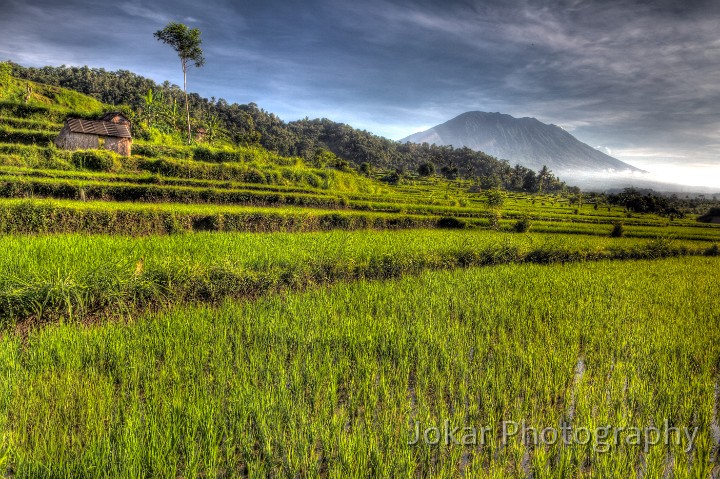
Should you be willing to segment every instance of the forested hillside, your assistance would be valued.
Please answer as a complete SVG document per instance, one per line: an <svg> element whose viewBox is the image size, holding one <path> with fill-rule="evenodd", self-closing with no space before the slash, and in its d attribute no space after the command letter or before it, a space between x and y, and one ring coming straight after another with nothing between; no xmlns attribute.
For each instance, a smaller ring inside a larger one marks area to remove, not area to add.
<svg viewBox="0 0 720 479"><path fill-rule="evenodd" d="M282 156L300 156L319 167L327 165L342 167L347 164L367 172L374 168L397 170L395 178L405 172L415 172L422 166L425 173L433 172L450 179L458 177L475 180L484 188L500 186L510 190L531 192L562 190L565 185L548 170L538 173L520 166L512 167L509 163L470 149L431 145L403 144L326 119L309 119L287 122L251 103L247 104L228 103L225 99L205 98L192 92L190 99L192 121L195 130L202 129L211 140L221 139L244 146L260 145ZM178 127L178 118L183 92L179 87L166 81L162 85L126 70L111 71L85 67L56 67L28 68L12 63L12 72L14 76L50 85L60 86L87 94L105 103L116 105L126 104L134 108L133 133L139 139L151 139L152 130L169 131Z"/></svg>

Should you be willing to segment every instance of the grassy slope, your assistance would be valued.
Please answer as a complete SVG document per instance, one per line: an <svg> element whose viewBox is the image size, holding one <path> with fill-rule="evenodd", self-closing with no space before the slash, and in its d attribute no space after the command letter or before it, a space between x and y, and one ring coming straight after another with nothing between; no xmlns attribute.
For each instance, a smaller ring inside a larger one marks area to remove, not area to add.
<svg viewBox="0 0 720 479"><path fill-rule="evenodd" d="M47 168L63 170L74 170L73 157L67 152L57 150L50 144L57 135L65 118L70 115L91 118L116 107L104 105L92 98L70 90L14 79L12 84L0 92L0 165L28 168ZM322 170L311 168L303 163L299 158L283 158L257 147L242 147L225 145L211 149L206 145L190 148L185 146L177 139L166 135L162 139L173 144L137 141L135 148L141 155L134 160L123 163L121 167L125 172L132 173L154 165L149 160L160 157L166 161L166 168L174 169L181 173L201 175L220 176L222 180L243 178L247 174L264 177L262 182L272 182L282 185L303 185L343 192L376 192L382 189L381 185L360 176L333 170ZM193 169L182 161L194 158L223 164L207 165L198 162Z"/></svg>
<svg viewBox="0 0 720 479"><path fill-rule="evenodd" d="M12 79L11 84L0 90L0 103L23 105L29 107L27 111L32 111L32 107L37 108L37 112L47 111L57 121L61 115L70 113L85 116L92 116L100 114L107 109L107 106L89 96L67 89L41 84L26 80ZM50 122L40 121L40 125L45 126ZM25 125L11 125L15 126L27 126Z"/></svg>

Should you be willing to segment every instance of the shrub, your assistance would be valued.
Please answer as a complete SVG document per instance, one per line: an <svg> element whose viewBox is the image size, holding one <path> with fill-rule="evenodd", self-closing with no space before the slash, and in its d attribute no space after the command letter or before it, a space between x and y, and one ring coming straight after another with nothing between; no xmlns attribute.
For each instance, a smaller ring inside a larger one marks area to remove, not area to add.
<svg viewBox="0 0 720 479"><path fill-rule="evenodd" d="M154 158L165 157L179 159L189 159L192 155L192 151L188 148L176 147L160 145L133 144L133 153L141 156Z"/></svg>
<svg viewBox="0 0 720 479"><path fill-rule="evenodd" d="M246 173L244 179L245 182L252 183L263 184L267 182L265 175L259 170L254 168L250 168Z"/></svg>
<svg viewBox="0 0 720 479"><path fill-rule="evenodd" d="M467 227L467 223L460 219L453 217L441 217L437 222L437 227L447 229L463 229Z"/></svg>
<svg viewBox="0 0 720 479"><path fill-rule="evenodd" d="M515 232L522 233L528 232L531 226L531 222L530 222L529 218L525 217L523 218L522 218L516 222L513 228Z"/></svg>
<svg viewBox="0 0 720 479"><path fill-rule="evenodd" d="M709 210L703 215L697 218L697 221L702 222L710 223L715 218L720 217L720 208L712 208Z"/></svg>
<svg viewBox="0 0 720 479"><path fill-rule="evenodd" d="M205 147L195 147L193 150L193 160L215 163L222 163L241 162L245 160L245 156L240 151L220 150L215 150Z"/></svg>
<svg viewBox="0 0 720 479"><path fill-rule="evenodd" d="M381 180L382 181L390 184L395 185L399 184L401 178L399 173L397 172L391 172L383 177Z"/></svg>
<svg viewBox="0 0 720 479"><path fill-rule="evenodd" d="M120 170L122 168L122 164L116 154L106 150L79 150L72 153L71 162L78 168L96 171L111 172Z"/></svg>
<svg viewBox="0 0 720 479"><path fill-rule="evenodd" d="M8 87L10 84L12 68L8 62L0 62L0 86L4 87Z"/></svg>
<svg viewBox="0 0 720 479"><path fill-rule="evenodd" d="M615 238L624 236L624 224L621 222L616 222L614 223L613 224L613 228L611 232L610 236Z"/></svg>
<svg viewBox="0 0 720 479"><path fill-rule="evenodd" d="M432 176L435 172L435 165L429 162L424 162L419 165L418 170L418 174L421 176Z"/></svg>
<svg viewBox="0 0 720 479"><path fill-rule="evenodd" d="M500 221L501 219L501 215L499 212L495 212L490 215L489 220L489 225L490 229L498 231L499 230L500 230L501 225Z"/></svg>
<svg viewBox="0 0 720 479"><path fill-rule="evenodd" d="M498 189L489 190L486 194L488 203L489 206L495 208L503 206L505 199L504 193Z"/></svg>
<svg viewBox="0 0 720 479"><path fill-rule="evenodd" d="M676 256L685 252L680 249L675 248L673 244L674 243L673 238L664 236L662 237L657 237L646 244L644 249L646 257L653 258L661 258L671 256Z"/></svg>

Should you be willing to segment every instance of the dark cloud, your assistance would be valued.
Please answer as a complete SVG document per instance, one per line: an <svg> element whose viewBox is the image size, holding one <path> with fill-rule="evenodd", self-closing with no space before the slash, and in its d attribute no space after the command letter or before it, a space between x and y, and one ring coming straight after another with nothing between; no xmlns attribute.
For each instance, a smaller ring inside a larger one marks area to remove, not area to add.
<svg viewBox="0 0 720 479"><path fill-rule="evenodd" d="M720 153L720 39L717 33L720 16L720 2L713 0L600 0L510 1L348 0L291 2L286 0L198 2L163 0L151 3L134 0L100 4L88 1L9 0L0 19L0 55L27 65L74 64L127 69L160 80L180 81L179 69L171 52L153 39L152 33L172 19L202 28L207 61L206 67L190 74L190 88L203 94L240 102L254 101L288 120L306 116L328 116L396 139L469 110L501 111L517 116L531 116L567 128L585 142L610 149L616 155L651 170L653 162L717 164Z"/></svg>

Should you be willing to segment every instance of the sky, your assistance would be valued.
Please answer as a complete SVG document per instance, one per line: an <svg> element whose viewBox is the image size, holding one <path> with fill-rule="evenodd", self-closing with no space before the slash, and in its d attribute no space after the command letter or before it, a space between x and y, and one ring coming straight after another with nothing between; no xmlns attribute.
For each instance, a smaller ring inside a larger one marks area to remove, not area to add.
<svg viewBox="0 0 720 479"><path fill-rule="evenodd" d="M582 141L628 163L652 172L656 179L720 188L720 3L716 0L551 0L382 0L251 0L197 1L179 0L94 2L87 0L0 0L0 60L11 60L26 66L86 65L109 70L125 69L156 80L182 84L182 73L176 53L151 35L173 20L201 29L206 65L188 73L188 89L199 94L239 103L254 102L285 120L324 117L397 140L472 110L504 113L559 125Z"/></svg>

